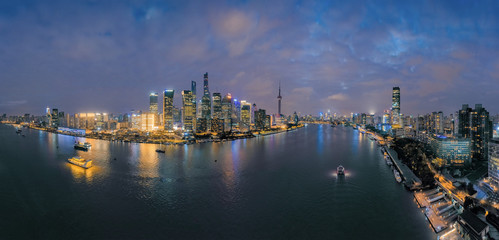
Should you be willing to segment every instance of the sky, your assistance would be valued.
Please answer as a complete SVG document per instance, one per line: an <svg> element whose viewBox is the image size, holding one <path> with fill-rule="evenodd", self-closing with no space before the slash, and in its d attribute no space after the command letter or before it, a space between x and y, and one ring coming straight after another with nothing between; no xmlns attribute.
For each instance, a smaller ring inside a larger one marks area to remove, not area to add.
<svg viewBox="0 0 499 240"><path fill-rule="evenodd" d="M499 0L410 1L392 0L360 1L215 1L96 1L45 1L1 0L0 5L0 114L18 115L26 113L42 115L47 106L69 113L92 112L124 113L133 110L148 110L149 92L161 92L167 89L175 89L175 105L180 106L182 90L190 90L191 81L197 81L198 98L202 95L203 73L209 72L210 92L231 93L234 98L251 102L271 113L277 112L278 83L281 83L283 114L316 114L328 111L344 114L352 112L379 113L391 107L391 91L394 86L401 87L401 114L412 115L440 111L449 114L460 109L462 104L482 104L492 115L499 112Z"/></svg>

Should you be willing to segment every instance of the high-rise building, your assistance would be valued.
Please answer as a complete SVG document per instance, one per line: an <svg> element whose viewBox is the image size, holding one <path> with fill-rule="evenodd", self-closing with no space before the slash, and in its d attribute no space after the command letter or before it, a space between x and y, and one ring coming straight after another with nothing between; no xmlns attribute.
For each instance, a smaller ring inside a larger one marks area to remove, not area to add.
<svg viewBox="0 0 499 240"><path fill-rule="evenodd" d="M266 116L266 112L264 109L260 109L255 112L255 127L257 130L261 130L265 129L266 125L267 115Z"/></svg>
<svg viewBox="0 0 499 240"><path fill-rule="evenodd" d="M278 115L281 116L281 104L282 98L281 94L280 81L279 82L279 93L277 98L278 100Z"/></svg>
<svg viewBox="0 0 499 240"><path fill-rule="evenodd" d="M207 71L204 75L204 93L203 95L211 96L210 95L208 81L208 73Z"/></svg>
<svg viewBox="0 0 499 240"><path fill-rule="evenodd" d="M398 87L393 87L392 96L392 117L391 121L392 125L400 125L400 88Z"/></svg>
<svg viewBox="0 0 499 240"><path fill-rule="evenodd" d="M53 110L52 108L51 119L51 126L52 128L56 128L59 127L59 116L58 109L54 108Z"/></svg>
<svg viewBox="0 0 499 240"><path fill-rule="evenodd" d="M228 95L225 95L222 101L222 118L224 121L224 131L229 131L231 130L232 122L232 114L233 110L232 101L232 97L230 93L226 94Z"/></svg>
<svg viewBox="0 0 499 240"><path fill-rule="evenodd" d="M194 131L197 125L196 123L197 117L197 104L196 91L197 93L196 86L196 82L194 81L191 82L192 101L192 114L193 118L192 121L193 127L193 129Z"/></svg>
<svg viewBox="0 0 499 240"><path fill-rule="evenodd" d="M489 142L488 164L488 173L489 177L496 186L499 186L499 139L491 139Z"/></svg>
<svg viewBox="0 0 499 240"><path fill-rule="evenodd" d="M251 104L245 101L241 101L241 113L240 130L243 131L248 131L250 130L251 122Z"/></svg>
<svg viewBox="0 0 499 240"><path fill-rule="evenodd" d="M163 110L163 119L164 129L168 131L172 131L173 129L173 104L174 90L166 90L164 91Z"/></svg>
<svg viewBox="0 0 499 240"><path fill-rule="evenodd" d="M458 127L459 125L458 133L460 137L469 138L471 139L471 153L472 159L478 161L487 160L488 156L488 142L492 137L492 123L489 118L489 113L483 108L481 104L476 104L474 109L469 108L467 104L464 104L462 108L459 112L459 120Z"/></svg>
<svg viewBox="0 0 499 240"><path fill-rule="evenodd" d="M150 92L149 100L150 98L149 112L152 113L158 113L158 93L153 93L155 92L151 93Z"/></svg>
<svg viewBox="0 0 499 240"><path fill-rule="evenodd" d="M193 114L193 96L192 91L187 90L183 90L185 91L182 91L182 100L183 104L182 111L182 122L184 130L184 132L188 133L192 133L194 130L194 120L195 116Z"/></svg>
<svg viewBox="0 0 499 240"><path fill-rule="evenodd" d="M213 93L213 118L216 118L214 117L221 119L222 117L222 98L220 93Z"/></svg>

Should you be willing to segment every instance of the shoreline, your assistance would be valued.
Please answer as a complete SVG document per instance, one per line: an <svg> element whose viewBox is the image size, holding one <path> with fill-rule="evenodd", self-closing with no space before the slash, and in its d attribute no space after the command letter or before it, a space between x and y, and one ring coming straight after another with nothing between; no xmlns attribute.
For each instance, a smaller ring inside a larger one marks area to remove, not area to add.
<svg viewBox="0 0 499 240"><path fill-rule="evenodd" d="M3 124L12 126L16 128L25 128L37 130L50 133L58 134L80 138L85 138L98 140L102 140L112 142L135 143L141 143L163 145L187 145L212 142L215 143L232 141L236 140L253 138L258 137L263 137L280 133L294 131L305 126L302 124L289 128L276 130L272 131L261 131L245 133L240 133L243 135L232 136L221 138L213 138L211 134L208 138L203 138L190 140L182 139L170 139L166 141L163 139L158 141L146 139L142 140L132 140L126 139L131 136L126 136L125 139L111 139L94 136L83 135L73 134L66 132L33 126L28 126L20 124L10 123L1 123Z"/></svg>

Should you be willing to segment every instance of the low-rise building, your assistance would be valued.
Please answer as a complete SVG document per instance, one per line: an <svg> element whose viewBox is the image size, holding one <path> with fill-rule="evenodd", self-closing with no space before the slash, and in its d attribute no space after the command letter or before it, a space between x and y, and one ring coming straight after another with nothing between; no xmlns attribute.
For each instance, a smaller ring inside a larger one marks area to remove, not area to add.
<svg viewBox="0 0 499 240"><path fill-rule="evenodd" d="M440 158L444 160L446 166L458 167L462 167L471 164L471 143L470 139L464 138L448 138L444 136L431 137L431 145L435 153L437 158Z"/></svg>

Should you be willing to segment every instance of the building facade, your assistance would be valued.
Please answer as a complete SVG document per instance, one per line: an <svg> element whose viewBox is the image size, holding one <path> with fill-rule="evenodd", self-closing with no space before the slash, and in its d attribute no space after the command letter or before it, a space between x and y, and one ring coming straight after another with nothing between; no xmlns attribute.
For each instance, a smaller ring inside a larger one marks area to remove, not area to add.
<svg viewBox="0 0 499 240"><path fill-rule="evenodd" d="M163 108L163 118L164 130L171 131L173 131L173 104L174 90L166 90L164 91Z"/></svg>

